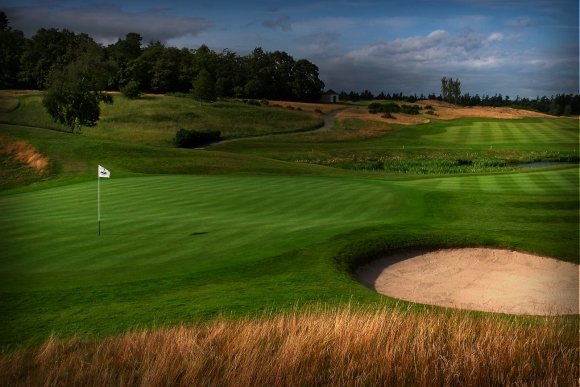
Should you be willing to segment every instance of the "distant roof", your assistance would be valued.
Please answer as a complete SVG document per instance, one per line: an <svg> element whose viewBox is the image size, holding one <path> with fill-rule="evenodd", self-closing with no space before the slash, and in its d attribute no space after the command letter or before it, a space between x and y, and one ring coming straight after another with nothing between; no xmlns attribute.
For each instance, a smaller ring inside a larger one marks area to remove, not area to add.
<svg viewBox="0 0 580 387"><path fill-rule="evenodd" d="M322 94L325 95L331 95L333 94L338 95L338 93L337 93L331 89L328 90Z"/></svg>

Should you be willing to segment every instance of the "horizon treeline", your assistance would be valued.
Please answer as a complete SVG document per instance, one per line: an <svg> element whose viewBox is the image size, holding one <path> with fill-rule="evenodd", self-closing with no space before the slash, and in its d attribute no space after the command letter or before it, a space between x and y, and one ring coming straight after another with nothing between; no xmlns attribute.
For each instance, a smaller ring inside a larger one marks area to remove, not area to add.
<svg viewBox="0 0 580 387"><path fill-rule="evenodd" d="M97 43L86 33L77 34L66 29L40 28L32 38L26 38L22 31L11 29L5 12L0 11L0 89L47 89L49 85L49 74L53 68L62 69L79 58L84 53L97 48L101 53L101 60L109 62L115 67L114 75L108 80L106 90L118 91L132 81L136 82L141 92L163 94L172 92L189 93L197 76L204 70L208 72L217 97L258 98L303 101L319 100L325 84L319 78L319 69L315 64L304 59L297 60L283 51L268 52L259 47L254 49L249 55L241 56L226 48L218 53L203 45L196 49L178 48L165 45L158 41L151 41L147 46L143 46L141 34L129 32L124 39L119 38L116 43L106 46Z"/></svg>
<svg viewBox="0 0 580 387"><path fill-rule="evenodd" d="M550 97L522 98L518 95L514 100L508 95L504 96L500 93L492 96L488 94L477 95L472 96L468 92L459 96L456 104L460 106L469 107L477 106L498 107L509 107L536 111L557 116L566 115L580 115L580 95L568 94L558 94ZM354 102L362 100L386 100L403 101L411 103L422 100L431 100L446 101L444 97L440 94L431 93L425 96L422 92L418 97L416 93L411 95L405 95L401 93L386 94L382 92L376 95L366 89L363 93L359 93L352 91L348 93L341 91L338 98L342 101L348 100Z"/></svg>

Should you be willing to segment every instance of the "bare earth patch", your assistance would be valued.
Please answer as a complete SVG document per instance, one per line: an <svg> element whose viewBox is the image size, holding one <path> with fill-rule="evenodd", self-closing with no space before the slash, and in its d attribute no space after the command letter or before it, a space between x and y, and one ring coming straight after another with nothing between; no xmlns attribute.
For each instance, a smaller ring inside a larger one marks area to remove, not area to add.
<svg viewBox="0 0 580 387"><path fill-rule="evenodd" d="M412 302L464 309L515 314L540 315L579 314L579 266L576 264L509 250L478 248L466 248L464 249L448 249L432 251L424 249L414 249L396 252L359 268L355 273L356 278L365 286L382 294Z"/></svg>
<svg viewBox="0 0 580 387"><path fill-rule="evenodd" d="M520 109L515 109L508 107L471 107L473 108L456 106L452 104L435 100L427 100L425 101L418 101L417 104L421 106L429 105L433 106L436 114L435 118L443 120L448 120L460 118L490 118L513 119L519 119L527 117L546 118L555 118L554 116L532 111Z"/></svg>

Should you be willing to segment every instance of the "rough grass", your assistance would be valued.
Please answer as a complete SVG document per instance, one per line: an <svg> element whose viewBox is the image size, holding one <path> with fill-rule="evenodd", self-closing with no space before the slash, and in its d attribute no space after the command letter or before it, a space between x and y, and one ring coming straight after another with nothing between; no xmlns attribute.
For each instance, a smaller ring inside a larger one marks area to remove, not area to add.
<svg viewBox="0 0 580 387"><path fill-rule="evenodd" d="M16 140L0 137L0 190L31 183L49 175L51 172L55 172L56 167L53 162L33 148L29 143L21 140Z"/></svg>
<svg viewBox="0 0 580 387"><path fill-rule="evenodd" d="M461 118L485 118L508 119L520 119L528 117L539 118L554 118L552 116L542 113L521 109L516 109L509 107L486 107L482 106L468 107L463 107L436 100L427 100L423 101L417 101L416 104L424 106L429 105L433 106L437 119L446 120L451 120ZM429 116L425 114L426 110L421 111L425 117Z"/></svg>
<svg viewBox="0 0 580 387"><path fill-rule="evenodd" d="M349 307L334 309L319 306L309 310L294 310L286 313L239 320L219 319L206 325L179 326L168 329L133 332L99 341L74 338L63 340L52 337L38 347L0 354L0 386L28 386L32 385L151 386L169 385L180 386L418 386L490 386L497 385L578 386L578 319L567 318L509 319L475 316L459 311L446 314L429 309L412 311L401 308L366 308L357 310Z"/></svg>
<svg viewBox="0 0 580 387"><path fill-rule="evenodd" d="M316 129L324 124L321 116L313 110L319 105L300 111L276 108L271 106L251 106L238 101L225 101L201 106L195 101L190 99L149 95L135 100L130 100L117 93L114 97L114 103L101 105L101 116L96 127L82 129L83 135L88 137L137 144L168 147L173 145L172 141L176 131L182 128L200 130L219 130L223 139L256 136L275 133L297 132ZM64 131L68 129L52 121L41 104L42 92L29 92L25 94L7 91L0 91L0 123L39 127ZM16 103L18 108L13 108Z"/></svg>

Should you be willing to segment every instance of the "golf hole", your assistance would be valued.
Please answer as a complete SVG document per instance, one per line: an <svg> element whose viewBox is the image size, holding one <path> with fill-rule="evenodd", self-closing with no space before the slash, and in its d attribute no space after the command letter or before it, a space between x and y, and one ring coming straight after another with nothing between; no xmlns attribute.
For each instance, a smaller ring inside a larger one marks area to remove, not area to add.
<svg viewBox="0 0 580 387"><path fill-rule="evenodd" d="M463 309L502 313L532 315L546 315L579 314L579 268L577 264L510 250L481 248L443 249L437 250L416 248L404 250L395 251L357 269L355 275L359 282L368 288L385 295L403 300L425 304Z"/></svg>

